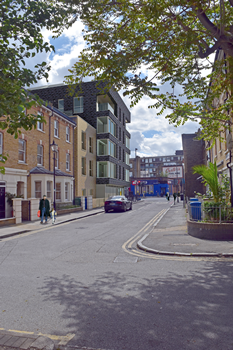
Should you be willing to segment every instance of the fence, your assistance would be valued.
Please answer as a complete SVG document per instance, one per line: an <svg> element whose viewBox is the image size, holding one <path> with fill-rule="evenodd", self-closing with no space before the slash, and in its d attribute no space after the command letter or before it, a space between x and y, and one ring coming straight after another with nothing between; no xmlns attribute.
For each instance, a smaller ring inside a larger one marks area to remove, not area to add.
<svg viewBox="0 0 233 350"><path fill-rule="evenodd" d="M197 202L189 202L188 204L189 220L192 221L197 221L223 223L233 223L233 208L230 207L225 205L219 205L212 202L208 203L209 202L201 202L195 201Z"/></svg>

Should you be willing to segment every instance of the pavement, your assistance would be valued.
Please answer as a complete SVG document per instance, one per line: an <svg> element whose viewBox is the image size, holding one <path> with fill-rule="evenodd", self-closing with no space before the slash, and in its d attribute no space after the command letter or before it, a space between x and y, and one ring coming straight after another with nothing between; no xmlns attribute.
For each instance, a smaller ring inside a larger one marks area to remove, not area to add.
<svg viewBox="0 0 233 350"><path fill-rule="evenodd" d="M169 255L198 257L202 256L209 257L233 257L233 242L226 242L203 240L189 236L187 232L186 215L186 210L183 206L183 201L171 206L167 211L154 226L150 233L141 238L137 244L138 248L151 253L163 255ZM54 350L57 348L53 340L45 336L26 333L18 333L15 331L6 331L0 329L0 350L13 350L17 349L28 350ZM41 225L38 221L3 227L0 228L0 240L12 236L31 231L35 231L45 227L45 225ZM100 208L69 214L63 215L57 218L55 226L70 221L78 220L84 217L96 215L104 212L104 208ZM51 226L51 221L46 225Z"/></svg>
<svg viewBox="0 0 233 350"><path fill-rule="evenodd" d="M200 257L200 256L207 257L233 257L233 241L215 241L200 239L188 235L187 230L187 223L186 225L187 215L186 210L183 206L183 202L180 202L173 205L169 209L159 222L157 222L150 233L141 238L137 245L139 249L155 254L166 255L170 255Z"/></svg>

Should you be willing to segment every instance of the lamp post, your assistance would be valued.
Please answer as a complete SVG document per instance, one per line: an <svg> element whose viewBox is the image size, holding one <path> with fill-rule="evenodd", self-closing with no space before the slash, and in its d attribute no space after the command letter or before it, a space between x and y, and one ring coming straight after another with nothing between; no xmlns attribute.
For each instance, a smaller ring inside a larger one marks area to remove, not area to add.
<svg viewBox="0 0 233 350"><path fill-rule="evenodd" d="M56 157L55 159L55 154L58 150L58 146L54 141L53 139L53 143L50 145L53 152L54 169L54 175L53 173L54 179L53 183L54 191L54 198L53 207L55 211L56 209L56 193L55 178L55 163Z"/></svg>

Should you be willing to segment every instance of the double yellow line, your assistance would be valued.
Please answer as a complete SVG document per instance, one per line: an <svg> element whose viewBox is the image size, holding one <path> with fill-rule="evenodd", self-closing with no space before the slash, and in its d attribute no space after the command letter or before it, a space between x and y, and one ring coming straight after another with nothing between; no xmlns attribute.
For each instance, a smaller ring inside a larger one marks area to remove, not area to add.
<svg viewBox="0 0 233 350"><path fill-rule="evenodd" d="M133 244L135 244L141 237L147 233L148 233L151 228L153 229L154 224L168 211L168 209L164 209L161 211L152 218L145 226L132 237L126 242L122 245L123 250L129 252L132 248Z"/></svg>

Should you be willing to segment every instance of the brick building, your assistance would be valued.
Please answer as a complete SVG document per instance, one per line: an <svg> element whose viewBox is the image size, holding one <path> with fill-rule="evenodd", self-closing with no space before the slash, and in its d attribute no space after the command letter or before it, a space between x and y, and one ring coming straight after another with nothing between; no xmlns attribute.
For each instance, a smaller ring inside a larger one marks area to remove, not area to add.
<svg viewBox="0 0 233 350"><path fill-rule="evenodd" d="M197 134L182 134L182 140L184 156L184 161L185 183L185 193L186 197L190 198L195 196L195 191L203 194L206 193L206 189L204 185L201 180L200 174L193 174L193 169L192 171L193 166L202 164L206 164L206 159L205 142L202 140L197 140Z"/></svg>
<svg viewBox="0 0 233 350"><path fill-rule="evenodd" d="M53 155L51 148L53 141L58 145L58 149L55 153L56 193L56 202L72 202L74 195L73 137L76 124L64 114L58 110L45 105L40 106L35 106L28 112L43 116L45 123L37 122L36 128L29 131L22 129L18 139L16 139L5 130L0 130L0 153L8 154L8 158L5 164L5 174L0 175L1 196L0 203L0 210L2 218L11 216L10 210L5 198L5 192L21 196L25 199L32 198L41 198L45 194L53 202L53 176L54 172Z"/></svg>
<svg viewBox="0 0 233 350"><path fill-rule="evenodd" d="M123 193L125 188L129 187L129 178L130 134L127 130L127 123L130 123L131 119L130 113L120 96L113 88L109 92L104 92L104 83L97 84L95 81L91 82L82 83L80 91L78 86L75 91L80 93L78 96L68 96L68 86L62 84L42 87L31 90L45 100L52 102L54 106L70 117L78 115L96 130L96 162L95 166L96 172L96 197L101 198L107 198L113 195Z"/></svg>

